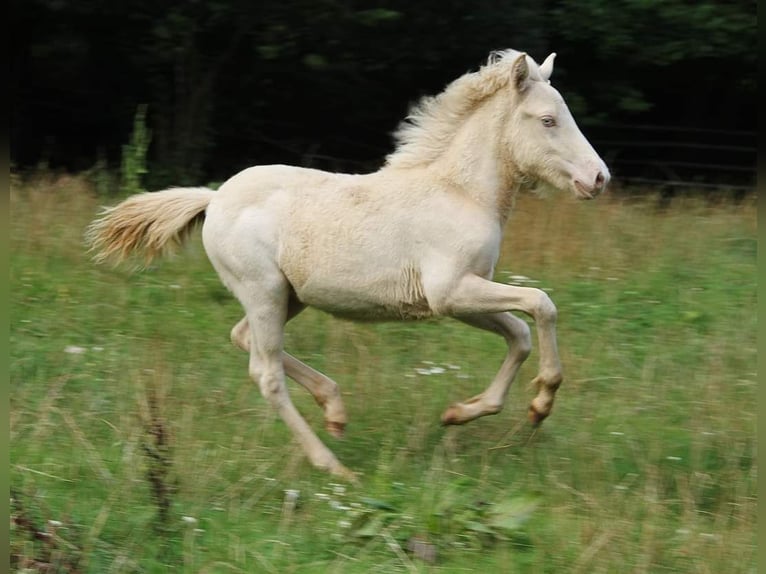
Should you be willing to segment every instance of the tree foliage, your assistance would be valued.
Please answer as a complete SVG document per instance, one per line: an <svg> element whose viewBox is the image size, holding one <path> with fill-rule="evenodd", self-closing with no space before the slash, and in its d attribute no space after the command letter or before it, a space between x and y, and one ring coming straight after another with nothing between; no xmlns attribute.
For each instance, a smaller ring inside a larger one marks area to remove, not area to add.
<svg viewBox="0 0 766 574"><path fill-rule="evenodd" d="M195 183L226 176L247 165L269 162L300 163L334 169L370 169L390 150L389 134L404 115L408 104L422 94L438 92L449 80L480 65L491 50L513 46L541 59L550 51L559 52L555 80L584 126L632 121L747 129L755 110L756 2L668 0L478 0L469 4L455 0L392 1L378 4L344 0L195 0L177 3L136 0L129 2L46 0L13 0L11 88L15 98L11 115L12 159L21 167L43 161L73 169L89 168L101 155L114 164L130 134L136 107L146 104L148 126L152 133L150 185Z"/></svg>

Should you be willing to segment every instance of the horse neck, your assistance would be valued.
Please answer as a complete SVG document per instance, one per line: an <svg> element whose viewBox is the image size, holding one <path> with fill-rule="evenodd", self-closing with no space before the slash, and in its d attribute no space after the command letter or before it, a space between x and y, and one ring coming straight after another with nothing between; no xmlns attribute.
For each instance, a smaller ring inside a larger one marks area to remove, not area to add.
<svg viewBox="0 0 766 574"><path fill-rule="evenodd" d="M491 211L503 225L507 219L513 206L517 189L515 171L508 158L504 134L505 125L508 116L509 104L506 98L501 94L497 94L485 102L474 111L459 128L446 150L429 167L433 174L444 181L449 188L459 190L485 209Z"/></svg>

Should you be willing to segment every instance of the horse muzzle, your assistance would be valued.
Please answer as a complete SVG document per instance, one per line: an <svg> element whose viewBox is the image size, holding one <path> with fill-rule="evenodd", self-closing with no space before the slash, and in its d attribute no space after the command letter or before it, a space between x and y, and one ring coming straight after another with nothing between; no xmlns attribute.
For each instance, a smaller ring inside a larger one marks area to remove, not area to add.
<svg viewBox="0 0 766 574"><path fill-rule="evenodd" d="M575 178L573 182L574 191L577 198L586 200L593 199L599 195L605 190L610 178L609 172L605 168L597 171L594 177L581 179Z"/></svg>

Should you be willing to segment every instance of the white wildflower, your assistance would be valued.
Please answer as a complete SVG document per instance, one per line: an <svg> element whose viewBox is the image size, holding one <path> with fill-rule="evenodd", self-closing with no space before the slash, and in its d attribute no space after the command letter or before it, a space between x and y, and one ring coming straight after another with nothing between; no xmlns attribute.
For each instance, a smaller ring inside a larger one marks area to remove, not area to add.
<svg viewBox="0 0 766 574"><path fill-rule="evenodd" d="M433 367L423 368L421 367L415 368L415 372L421 375L429 376L435 374L442 374L447 371L445 368L438 366L431 366Z"/></svg>
<svg viewBox="0 0 766 574"><path fill-rule="evenodd" d="M300 492L299 490L293 489L286 489L284 492L285 496L285 500L288 502L293 503L298 499Z"/></svg>
<svg viewBox="0 0 766 574"><path fill-rule="evenodd" d="M85 353L87 349L83 347L78 346L74 345L70 345L65 348L64 352L68 354L81 354Z"/></svg>
<svg viewBox="0 0 766 574"><path fill-rule="evenodd" d="M341 496L345 494L346 490L345 486L338 484L336 484L333 488L333 494L337 496Z"/></svg>

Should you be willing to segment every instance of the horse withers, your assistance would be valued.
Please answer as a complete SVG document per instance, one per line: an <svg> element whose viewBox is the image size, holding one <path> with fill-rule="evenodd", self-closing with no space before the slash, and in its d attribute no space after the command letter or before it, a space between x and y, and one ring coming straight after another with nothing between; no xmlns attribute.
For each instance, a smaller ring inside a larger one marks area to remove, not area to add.
<svg viewBox="0 0 766 574"><path fill-rule="evenodd" d="M462 424L479 417L499 412L515 375L532 348L529 326L509 311L520 311L535 319L540 355L539 371L533 382L538 390L527 411L534 425L549 415L562 375L556 340L556 307L543 290L492 282L505 224L518 192L543 185L570 192L580 199L592 199L604 190L609 180L609 170L578 128L561 95L550 84L554 53L539 66L526 54L510 50L493 53L485 66L454 81L439 95L421 100L395 134L397 146L379 171L362 175L340 174L283 165L254 166L236 174L215 191L205 188L176 188L133 196L102 214L89 228L88 235L97 260L121 260L139 251L149 260L180 242L201 221L204 249L224 284L242 304L246 315L231 331L232 341L249 354L249 374L298 440L310 461L317 467L347 478L353 477L312 430L291 402L285 383L285 375L305 387L323 408L328 431L340 437L348 420L336 382L283 351L284 325L309 305L344 318L365 320L418 319L445 315L505 337L508 353L492 383L480 394L449 406L442 416L443 424Z"/></svg>

